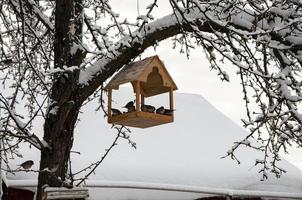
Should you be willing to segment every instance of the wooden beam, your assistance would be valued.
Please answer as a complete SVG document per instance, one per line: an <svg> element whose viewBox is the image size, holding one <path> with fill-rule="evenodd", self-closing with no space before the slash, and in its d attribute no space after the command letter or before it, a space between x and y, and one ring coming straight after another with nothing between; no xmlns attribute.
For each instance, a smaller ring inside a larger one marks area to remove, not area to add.
<svg viewBox="0 0 302 200"><path fill-rule="evenodd" d="M140 110L140 81L136 81L135 85L136 97L136 112L137 114Z"/></svg>
<svg viewBox="0 0 302 200"><path fill-rule="evenodd" d="M111 115L112 103L112 89L109 89L108 92L108 112L107 110L108 114L108 121L110 117L111 119Z"/></svg>
<svg viewBox="0 0 302 200"><path fill-rule="evenodd" d="M173 92L172 86L171 88L170 86L169 96L170 106L170 110L173 110L174 108Z"/></svg>
<svg viewBox="0 0 302 200"><path fill-rule="evenodd" d="M169 96L170 106L170 110L174 110L174 105L173 94L173 89L174 88L170 87ZM172 122L174 119L174 111L172 113Z"/></svg>
<svg viewBox="0 0 302 200"><path fill-rule="evenodd" d="M159 125L173 122L173 116L144 112L141 111L137 113L133 112L125 113L111 117L109 123L122 125L132 127L140 128L144 128L151 127Z"/></svg>

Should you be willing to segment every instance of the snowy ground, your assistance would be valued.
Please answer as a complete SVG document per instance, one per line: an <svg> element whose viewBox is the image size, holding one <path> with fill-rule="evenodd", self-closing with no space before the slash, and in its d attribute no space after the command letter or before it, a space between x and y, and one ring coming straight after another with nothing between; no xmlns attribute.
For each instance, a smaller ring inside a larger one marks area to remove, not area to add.
<svg viewBox="0 0 302 200"><path fill-rule="evenodd" d="M196 187L203 187L238 190L296 193L302 193L302 172L287 161L282 161L282 165L288 172L278 179L271 175L267 181L260 181L261 175L257 173L259 168L253 167L255 158L261 159L261 153L248 149L242 149L237 153L241 161L240 165L229 159L220 159L231 146L234 141L239 140L245 136L246 132L231 121L200 96L191 94L175 94L175 122L173 123L146 129L132 129L131 138L138 144L136 150L131 147L125 141L121 140L111 154L90 178L95 184L99 181L116 181L156 184L172 184ZM76 171L99 159L114 139L115 132L103 117L103 113L94 111L96 104L85 107L75 134L74 151L81 151L81 155L73 154L73 170ZM104 189L94 188L90 191L92 200L94 195L101 196L105 199L147 199L190 199L200 197L202 194L196 194L125 189ZM134 97L128 90L123 89L122 91L113 93L115 102L112 106L117 108L126 103ZM168 104L168 96L154 99L147 99L146 103L158 106ZM39 153L34 151L30 152L24 147L24 159L34 159L38 164ZM15 176L9 175L9 179L34 179L37 175L30 173L23 173ZM12 160L12 164L18 164L24 160ZM35 164L36 170L39 165ZM129 94L129 99L125 98Z"/></svg>

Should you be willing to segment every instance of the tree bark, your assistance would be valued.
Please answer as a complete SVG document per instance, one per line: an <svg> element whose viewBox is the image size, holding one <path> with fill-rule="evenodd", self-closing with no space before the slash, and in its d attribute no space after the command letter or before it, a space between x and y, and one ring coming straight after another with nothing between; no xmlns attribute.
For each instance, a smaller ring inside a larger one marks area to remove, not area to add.
<svg viewBox="0 0 302 200"><path fill-rule="evenodd" d="M43 148L41 152L40 169L38 180L37 200L42 200L43 188L46 184L51 187L69 186L65 182L68 166L68 162L73 142L73 134L75 125L82 102L78 97L78 84L79 70L75 70L73 71L63 72L59 74L55 75L53 87L51 89L50 100L44 126L44 140L49 144L50 148ZM82 27L82 0L56 0L55 21L55 31L54 52L55 58L54 64L55 68L59 68L64 69L65 67L78 66L81 64L85 54L81 49L77 49L76 52L71 53L71 49L75 43L81 41Z"/></svg>

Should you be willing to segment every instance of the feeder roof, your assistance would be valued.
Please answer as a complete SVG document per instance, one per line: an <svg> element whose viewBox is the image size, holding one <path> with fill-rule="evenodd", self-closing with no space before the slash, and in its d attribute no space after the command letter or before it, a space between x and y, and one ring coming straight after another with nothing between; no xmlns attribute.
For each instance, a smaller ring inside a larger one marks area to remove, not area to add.
<svg viewBox="0 0 302 200"><path fill-rule="evenodd" d="M165 79L167 84L165 86L171 87L174 91L178 88L177 87L173 80L166 69L163 63L159 58L157 55L155 56L151 56L139 61L130 63L130 64L123 67L111 80L105 88L106 89L118 89L119 85L121 85L129 82L138 81L146 82L147 80L147 75L151 72L153 67L157 67L161 69L160 71L161 71L160 75Z"/></svg>

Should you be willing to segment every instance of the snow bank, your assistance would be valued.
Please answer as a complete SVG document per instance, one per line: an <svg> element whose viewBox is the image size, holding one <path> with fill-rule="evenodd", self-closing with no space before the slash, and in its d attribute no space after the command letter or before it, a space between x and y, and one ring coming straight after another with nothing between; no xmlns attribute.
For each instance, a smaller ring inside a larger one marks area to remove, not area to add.
<svg viewBox="0 0 302 200"><path fill-rule="evenodd" d="M218 188L228 190L267 191L271 192L302 193L302 172L287 161L282 161L282 165L288 172L278 179L271 175L267 181L260 181L261 175L257 173L259 168L253 166L256 158L261 159L260 153L250 149L240 149L237 156L241 159L241 164L237 165L233 160L221 158L231 146L233 142L243 138L247 133L225 116L199 95L185 94L175 94L175 123L168 124L146 129L132 129L131 138L138 144L136 150L129 146L125 140L121 140L109 156L90 179L96 181L120 181L155 184L167 184L184 185L192 187L201 187ZM75 135L74 151L81 151L81 155L72 154L73 171L76 171L99 159L114 139L115 132L103 117L103 113L93 111L97 104L90 104L84 108L80 123L77 128ZM117 194L112 195L117 189L102 189L92 188L90 194L101 194L108 199L151 199L157 197L168 199L190 199L201 196L194 194L185 194L179 195L175 192L164 192L138 191L131 189L119 189ZM113 96L114 102L113 107L119 108L135 97L129 90L123 89L119 92L114 91ZM168 108L168 97L164 95L158 98L146 99L146 104L151 104L157 107L163 105ZM16 176L9 176L9 179L33 179L37 175L33 173L21 173ZM29 159L36 159L36 163L38 163L39 156L38 152L29 153L24 147L24 152ZM18 165L21 161L11 161ZM167 196L160 196L163 192ZM37 169L39 164L34 165Z"/></svg>

